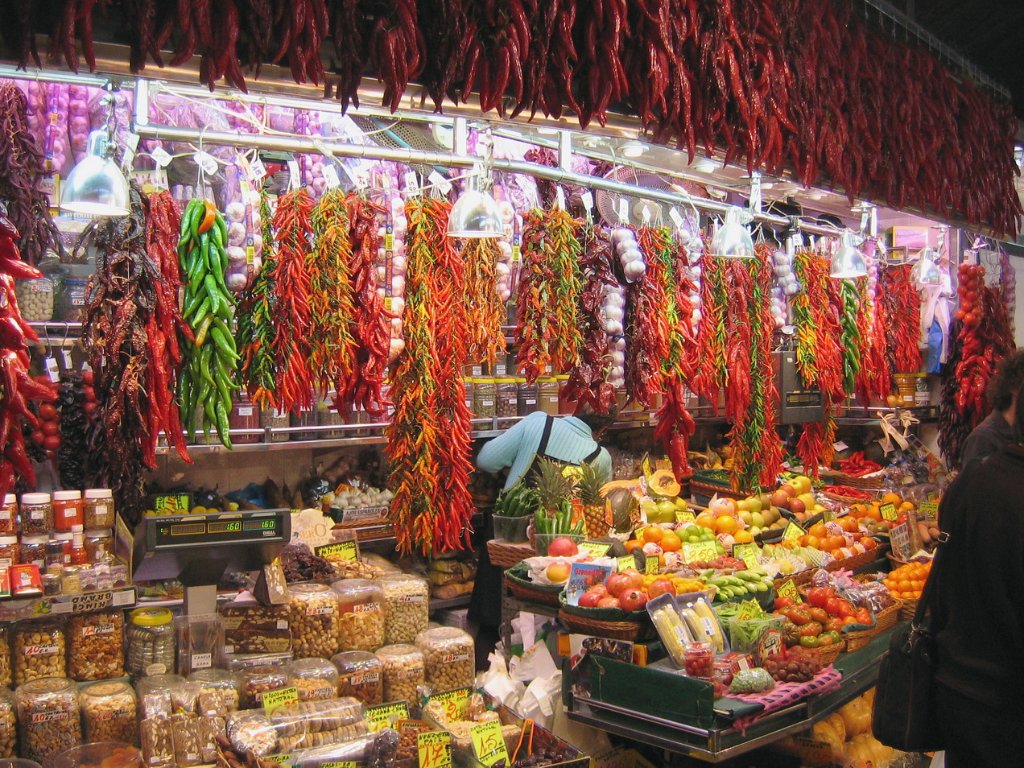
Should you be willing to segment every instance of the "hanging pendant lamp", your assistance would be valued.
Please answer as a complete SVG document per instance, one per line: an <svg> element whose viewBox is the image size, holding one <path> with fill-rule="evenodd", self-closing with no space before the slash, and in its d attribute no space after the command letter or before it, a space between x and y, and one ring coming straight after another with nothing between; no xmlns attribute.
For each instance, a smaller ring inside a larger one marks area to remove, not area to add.
<svg viewBox="0 0 1024 768"><path fill-rule="evenodd" d="M112 158L114 147L108 130L96 130L89 134L86 155L71 171L61 187L60 209L69 212L103 217L128 215L130 206L128 181Z"/></svg>
<svg viewBox="0 0 1024 768"><path fill-rule="evenodd" d="M864 258L854 245L854 234L848 231L842 235L840 248L831 258L830 277L837 279L852 279L867 276L867 266Z"/></svg>
<svg viewBox="0 0 1024 768"><path fill-rule="evenodd" d="M723 224L714 235L711 245L711 253L714 257L729 259L754 259L754 246L750 232L742 223L742 209L736 206L732 206L727 210Z"/></svg>

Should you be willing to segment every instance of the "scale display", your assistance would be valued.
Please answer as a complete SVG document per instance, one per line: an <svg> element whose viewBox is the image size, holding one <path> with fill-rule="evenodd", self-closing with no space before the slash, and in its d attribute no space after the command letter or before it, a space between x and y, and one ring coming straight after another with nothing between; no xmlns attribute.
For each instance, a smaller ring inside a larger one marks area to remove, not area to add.
<svg viewBox="0 0 1024 768"><path fill-rule="evenodd" d="M176 548L183 546L209 545L280 540L284 538L284 526L281 513L259 512L242 515L235 513L208 516L186 516L166 518L150 518L147 522L152 531L152 545L154 549Z"/></svg>

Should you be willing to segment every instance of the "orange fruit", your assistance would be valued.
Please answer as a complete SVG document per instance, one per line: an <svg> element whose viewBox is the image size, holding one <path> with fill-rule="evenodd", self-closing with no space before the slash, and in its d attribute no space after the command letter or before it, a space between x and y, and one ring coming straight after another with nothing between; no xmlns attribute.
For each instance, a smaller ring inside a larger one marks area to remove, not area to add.
<svg viewBox="0 0 1024 768"><path fill-rule="evenodd" d="M664 538L665 530L657 526L649 526L642 530L643 538L645 542L659 543Z"/></svg>
<svg viewBox="0 0 1024 768"><path fill-rule="evenodd" d="M737 519L729 515L723 515L715 519L715 530L720 534L734 534L739 528L739 523Z"/></svg>
<svg viewBox="0 0 1024 768"><path fill-rule="evenodd" d="M822 523L818 523L811 526L808 530L809 534L820 538L824 537L828 535L826 526Z"/></svg>
<svg viewBox="0 0 1024 768"><path fill-rule="evenodd" d="M838 535L828 536L827 549L830 551L838 549L845 546L845 537Z"/></svg>
<svg viewBox="0 0 1024 768"><path fill-rule="evenodd" d="M681 541L678 535L673 531L666 531L659 542L664 551L669 552L679 551L681 548Z"/></svg>
<svg viewBox="0 0 1024 768"><path fill-rule="evenodd" d="M804 546L812 548L821 549L821 543L820 539L816 536L808 535L804 537L805 541Z"/></svg>
<svg viewBox="0 0 1024 768"><path fill-rule="evenodd" d="M892 492L888 492L880 499L880 504L893 504L897 506L897 507L903 503L902 498L897 494Z"/></svg>
<svg viewBox="0 0 1024 768"><path fill-rule="evenodd" d="M624 547L628 554L632 554L634 550L638 549L642 547L642 542L638 540L634 539L630 539L624 543Z"/></svg>
<svg viewBox="0 0 1024 768"><path fill-rule="evenodd" d="M843 531L852 533L859 531L859 525L856 519L848 516L840 519L838 522Z"/></svg>
<svg viewBox="0 0 1024 768"><path fill-rule="evenodd" d="M747 529L743 529L737 531L734 535L735 542L739 544L751 543L755 540L753 536Z"/></svg>
<svg viewBox="0 0 1024 768"><path fill-rule="evenodd" d="M708 512L701 512L695 519L696 524L709 529L714 529L714 516Z"/></svg>

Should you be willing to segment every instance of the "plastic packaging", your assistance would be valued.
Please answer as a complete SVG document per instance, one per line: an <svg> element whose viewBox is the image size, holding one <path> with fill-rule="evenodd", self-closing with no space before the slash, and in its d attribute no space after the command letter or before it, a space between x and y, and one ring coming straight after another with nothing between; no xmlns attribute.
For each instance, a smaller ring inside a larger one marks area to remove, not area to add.
<svg viewBox="0 0 1024 768"><path fill-rule="evenodd" d="M688 676L709 679L714 675L714 652L711 642L693 642L686 645L684 651L684 668Z"/></svg>
<svg viewBox="0 0 1024 768"><path fill-rule="evenodd" d="M346 651L333 656L332 661L338 672L338 695L355 697L365 706L375 706L383 703L383 664L375 654L365 651Z"/></svg>
<svg viewBox="0 0 1024 768"><path fill-rule="evenodd" d="M122 611L111 610L72 617L67 623L68 663L68 675L78 681L98 680L124 676L123 628L124 624Z"/></svg>
<svg viewBox="0 0 1024 768"><path fill-rule="evenodd" d="M176 637L173 622L173 615L169 610L161 608L137 608L130 615L130 622L127 633L127 672L136 677L163 674L175 669L176 653Z"/></svg>
<svg viewBox="0 0 1024 768"><path fill-rule="evenodd" d="M15 627L13 656L14 664L14 683L19 686L35 679L51 677L64 678L66 674L65 657L66 644L64 630L55 622L45 621L43 622L25 622Z"/></svg>
<svg viewBox="0 0 1024 768"><path fill-rule="evenodd" d="M676 596L676 604L681 618L685 621L690 632L696 641L705 641L710 642L714 653L722 653L729 649L720 623L703 593L692 594Z"/></svg>
<svg viewBox="0 0 1024 768"><path fill-rule="evenodd" d="M262 695L266 692L288 687L289 681L289 676L285 668L281 666L262 665L241 671L242 703L243 708L257 707L262 706Z"/></svg>
<svg viewBox="0 0 1024 768"><path fill-rule="evenodd" d="M729 693L757 693L770 690L774 687L775 681L765 669L759 667L736 672L729 686Z"/></svg>
<svg viewBox="0 0 1024 768"><path fill-rule="evenodd" d="M104 741L80 745L57 756L51 764L51 768L119 768L142 768L143 760L141 751L130 744L119 741Z"/></svg>
<svg viewBox="0 0 1024 768"><path fill-rule="evenodd" d="M131 687L125 683L116 681L98 683L85 687L80 694L80 702L85 740L90 742L107 741L119 741L134 745L137 740L136 699L135 694Z"/></svg>
<svg viewBox="0 0 1024 768"><path fill-rule="evenodd" d="M348 697L314 701L298 702L277 708L269 718L277 736L277 750L284 753L341 743L366 733L368 728L362 718L363 712L361 703L353 698Z"/></svg>
<svg viewBox="0 0 1024 768"><path fill-rule="evenodd" d="M442 626L425 630L416 636L415 645L423 652L425 669L425 681L436 691L445 691L463 687L472 687L475 676L475 653L473 637L463 630L453 627Z"/></svg>
<svg viewBox="0 0 1024 768"><path fill-rule="evenodd" d="M17 532L17 520L18 512L17 497L13 494L6 494L0 506L0 536L14 536Z"/></svg>
<svg viewBox="0 0 1024 768"><path fill-rule="evenodd" d="M23 318L29 322L47 322L52 320L54 311L54 282L48 278L44 278L20 280L15 282L15 291L19 309Z"/></svg>
<svg viewBox="0 0 1024 768"><path fill-rule="evenodd" d="M0 625L0 687L10 686L12 682L12 665L11 652L9 640L9 630L7 625Z"/></svg>
<svg viewBox="0 0 1024 768"><path fill-rule="evenodd" d="M297 689L299 701L308 701L329 699L337 697L337 671L333 664L327 660L314 658L297 659L289 664L285 668L289 678L288 686Z"/></svg>
<svg viewBox="0 0 1024 768"><path fill-rule="evenodd" d="M57 491L53 493L52 501L53 517L53 530L60 532L72 531L74 526L81 526L84 522L84 508L81 491Z"/></svg>
<svg viewBox="0 0 1024 768"><path fill-rule="evenodd" d="M429 620L429 588L426 580L409 574L397 574L379 579L383 591L386 605L385 628L385 642L389 644L413 642L417 634L427 628Z"/></svg>
<svg viewBox="0 0 1024 768"><path fill-rule="evenodd" d="M332 588L336 594L340 613L338 637L338 647L341 651L356 650L373 650L385 644L385 616L384 593L380 585L376 582L364 579L346 579L332 583Z"/></svg>
<svg viewBox="0 0 1024 768"><path fill-rule="evenodd" d="M330 587L318 584L298 584L289 586L290 619L293 647L293 652L296 658L312 657L317 658L328 658L337 651L338 626L340 617L336 594Z"/></svg>
<svg viewBox="0 0 1024 768"><path fill-rule="evenodd" d="M666 650L676 667L683 668L685 661L685 647L687 643L693 642L693 636L683 619L678 614L673 595L669 594L662 594L648 601L646 609L659 636Z"/></svg>
<svg viewBox="0 0 1024 768"><path fill-rule="evenodd" d="M20 528L22 536L42 536L47 537L53 529L53 510L50 495L46 493L26 493L21 496L20 509Z"/></svg>
<svg viewBox="0 0 1024 768"><path fill-rule="evenodd" d="M86 530L113 528L115 519L115 506L111 489L95 488L86 490L84 494L84 520L83 525Z"/></svg>
<svg viewBox="0 0 1024 768"><path fill-rule="evenodd" d="M277 734L273 727L269 718L260 710L247 710L233 713L228 717L226 725L226 734L231 743L233 748L244 754L251 752L260 757L273 753L277 748Z"/></svg>
<svg viewBox="0 0 1024 768"><path fill-rule="evenodd" d="M179 617L177 624L177 672L185 677L198 670L211 668L218 657L223 643L223 630L219 615L215 613Z"/></svg>
<svg viewBox="0 0 1024 768"><path fill-rule="evenodd" d="M55 756L80 744L82 739L78 693L74 681L58 676L29 681L18 687L15 693L21 739L20 756L43 763Z"/></svg>
<svg viewBox="0 0 1024 768"><path fill-rule="evenodd" d="M169 716L153 716L142 719L139 724L140 742L144 765L148 768L171 768L175 765L172 727Z"/></svg>
<svg viewBox="0 0 1024 768"><path fill-rule="evenodd" d="M195 684L189 685L185 679L175 674L156 674L139 679L136 684L139 711L142 718L166 716L177 710L193 711L200 686Z"/></svg>
<svg viewBox="0 0 1024 768"><path fill-rule="evenodd" d="M384 701L403 701L415 702L418 696L417 688L425 683L425 664L423 654L416 646L408 644L395 644L382 647L376 653L382 664L383 691Z"/></svg>
<svg viewBox="0 0 1024 768"><path fill-rule="evenodd" d="M5 689L0 689L0 758L12 758L16 756L17 738L17 716L14 693Z"/></svg>
<svg viewBox="0 0 1024 768"><path fill-rule="evenodd" d="M288 605L264 606L257 603L241 604L233 603L219 608L224 629L224 645L226 653L243 654L276 653L289 652L292 648L290 626L290 613Z"/></svg>
<svg viewBox="0 0 1024 768"><path fill-rule="evenodd" d="M193 673L188 677L189 682L198 684L199 688L197 699L197 713L206 716L214 716L237 711L241 703L241 684L239 675L230 671L218 669L204 669Z"/></svg>

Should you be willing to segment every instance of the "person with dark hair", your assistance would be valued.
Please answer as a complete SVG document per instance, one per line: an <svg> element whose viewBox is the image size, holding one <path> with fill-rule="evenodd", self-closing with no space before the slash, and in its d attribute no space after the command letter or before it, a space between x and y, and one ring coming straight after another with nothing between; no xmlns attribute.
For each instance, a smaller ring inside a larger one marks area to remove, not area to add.
<svg viewBox="0 0 1024 768"><path fill-rule="evenodd" d="M997 452L1013 442L1016 423L1015 415L1019 392L1024 384L1024 350L1019 349L1002 360L989 384L987 395L992 412L969 434L964 444L961 455L961 466L966 467L971 461Z"/></svg>

